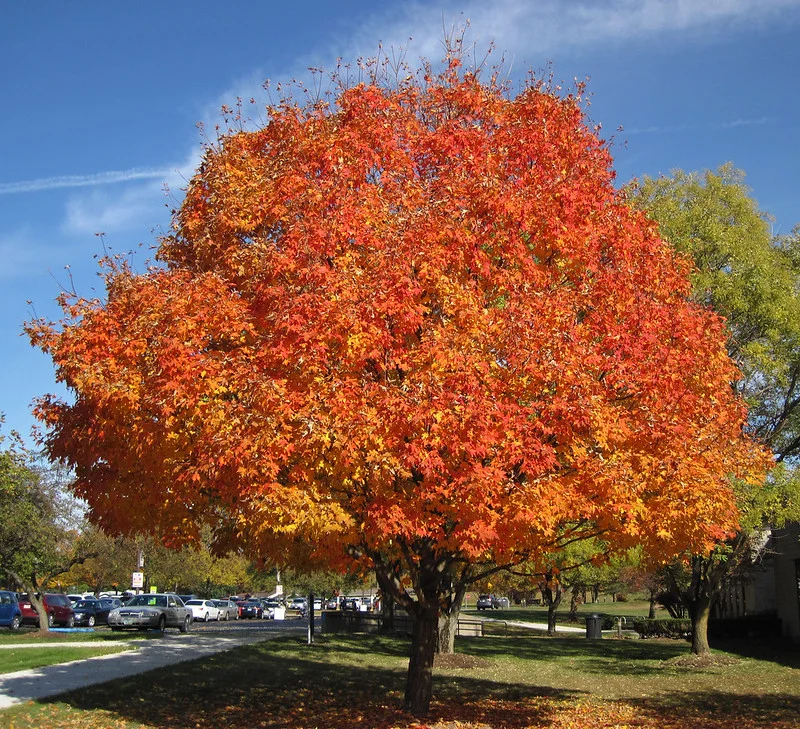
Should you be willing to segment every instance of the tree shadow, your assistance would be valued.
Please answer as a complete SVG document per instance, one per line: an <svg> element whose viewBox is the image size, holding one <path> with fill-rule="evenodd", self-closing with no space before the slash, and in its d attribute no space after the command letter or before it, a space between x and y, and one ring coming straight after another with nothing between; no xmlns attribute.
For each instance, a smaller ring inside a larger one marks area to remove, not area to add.
<svg viewBox="0 0 800 729"><path fill-rule="evenodd" d="M627 699L628 703L637 707L643 716L659 717L679 715L686 726L713 727L719 725L749 727L785 727L795 729L800 721L800 697L786 694L733 694L721 691L683 692L663 692L655 697Z"/></svg>
<svg viewBox="0 0 800 729"><path fill-rule="evenodd" d="M306 646L304 639L287 637L180 664L54 697L49 703L63 703L77 710L106 712L110 724L118 718L158 729L206 729L230 725L260 727L337 727L382 729L411 727L414 721L401 709L407 664L408 640L364 635L351 638L319 638L313 646ZM652 696L614 701L594 698L590 690L571 690L511 682L495 676L492 659L510 655L529 661L580 660L580 670L600 675L657 675L656 663L687 652L686 645L678 642L516 639L485 641L464 638L458 642L459 652L489 660L486 667L468 671L434 671L434 695L430 723L487 725L496 728L533 727L547 729L583 702L596 703L600 711L622 705L647 721L640 726L703 727L731 726L738 716L749 720L749 727L795 727L800 710L800 697L786 694L739 695L716 691L668 691Z"/></svg>
<svg viewBox="0 0 800 729"><path fill-rule="evenodd" d="M712 648L721 650L734 655L773 663L790 668L800 669L800 653L797 649L797 645L785 639L771 638L758 640L750 639L729 639L718 639L712 641ZM800 725L800 718L797 724Z"/></svg>
<svg viewBox="0 0 800 729"><path fill-rule="evenodd" d="M479 638L463 638L457 643L458 649L478 657L489 658L512 655L523 660L549 662L570 660L579 661L583 671L600 675L657 675L662 671L661 662L689 653L687 644L680 641L637 641L604 639L600 640L589 640L569 637L555 638L531 637L527 638L493 638L491 642L483 641Z"/></svg>
<svg viewBox="0 0 800 729"><path fill-rule="evenodd" d="M238 648L233 651L64 694L41 703L61 703L80 710L109 712L114 717L160 729L175 728L209 729L222 726L285 727L400 727L411 723L411 718L401 709L407 662L404 641L339 641L329 647L321 641L300 651L296 639ZM579 692L511 684L472 673L463 675L436 675L434 679L434 712L443 713L451 721L488 723L492 726L550 726L538 708L529 715L520 711L519 701L560 702L576 697ZM335 662L333 658L344 654L350 660Z"/></svg>

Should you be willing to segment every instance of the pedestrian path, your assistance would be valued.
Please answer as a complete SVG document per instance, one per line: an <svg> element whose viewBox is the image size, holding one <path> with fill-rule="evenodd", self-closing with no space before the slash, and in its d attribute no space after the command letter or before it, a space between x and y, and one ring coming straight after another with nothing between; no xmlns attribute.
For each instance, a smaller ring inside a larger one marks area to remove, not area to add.
<svg viewBox="0 0 800 729"><path fill-rule="evenodd" d="M0 675L0 710L26 701L42 699L84 687L138 674L158 668L219 653L239 646L261 642L277 636L304 631L302 627L287 626L284 630L267 632L249 631L237 631L237 635L205 634L199 633L178 634L167 633L161 638L142 641L131 641L130 649L117 653L77 660L65 663ZM99 646L92 642L70 642L56 644L60 646ZM40 643L29 647L43 647L54 644ZM21 644L12 644L1 648L19 648Z"/></svg>
<svg viewBox="0 0 800 729"><path fill-rule="evenodd" d="M487 622L495 622L504 623L507 625L542 631L547 632L548 627L546 623L539 623L520 621L512 621L487 617L480 618ZM560 633L564 633L585 634L586 630L585 627L563 626L557 624L555 630Z"/></svg>

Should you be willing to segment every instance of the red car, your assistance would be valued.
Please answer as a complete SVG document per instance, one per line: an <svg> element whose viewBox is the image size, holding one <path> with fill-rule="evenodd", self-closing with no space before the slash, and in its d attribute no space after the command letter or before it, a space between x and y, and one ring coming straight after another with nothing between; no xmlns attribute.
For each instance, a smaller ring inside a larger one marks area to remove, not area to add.
<svg viewBox="0 0 800 729"><path fill-rule="evenodd" d="M74 627L74 613L71 602L64 594L47 593L41 596L45 610L48 616L49 628L58 625L68 627ZM27 594L20 594L19 599L19 605L22 612L22 619L23 623L39 625L39 618L37 612L30 602Z"/></svg>

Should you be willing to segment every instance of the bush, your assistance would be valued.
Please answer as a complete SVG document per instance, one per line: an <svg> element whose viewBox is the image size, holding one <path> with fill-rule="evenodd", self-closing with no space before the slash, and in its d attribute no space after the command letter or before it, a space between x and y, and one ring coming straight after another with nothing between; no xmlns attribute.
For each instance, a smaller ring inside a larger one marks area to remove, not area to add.
<svg viewBox="0 0 800 729"><path fill-rule="evenodd" d="M677 638L681 639L689 637L692 632L692 624L690 619L654 619L636 618L633 623L633 629L643 638L659 637L670 638Z"/></svg>

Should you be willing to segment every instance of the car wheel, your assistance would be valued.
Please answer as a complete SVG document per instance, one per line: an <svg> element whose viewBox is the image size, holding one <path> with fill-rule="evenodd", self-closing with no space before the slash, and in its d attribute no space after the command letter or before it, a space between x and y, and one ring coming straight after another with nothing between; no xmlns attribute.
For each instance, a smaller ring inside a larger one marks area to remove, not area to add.
<svg viewBox="0 0 800 729"><path fill-rule="evenodd" d="M54 627L55 623L54 615L49 613L48 618L48 625L50 628Z"/></svg>
<svg viewBox="0 0 800 729"><path fill-rule="evenodd" d="M95 621L95 616L91 615L87 618L87 623L88 627L94 627L96 620Z"/></svg>
<svg viewBox="0 0 800 729"><path fill-rule="evenodd" d="M19 615L15 615L12 619L10 626L11 631L15 630L19 630L21 623L21 619Z"/></svg>
<svg viewBox="0 0 800 729"><path fill-rule="evenodd" d="M183 623L180 627L180 633L187 633L189 630L192 622L191 617L187 615L184 619Z"/></svg>
<svg viewBox="0 0 800 729"><path fill-rule="evenodd" d="M166 617L163 615L161 615L158 622L158 631L162 633L165 631L166 625Z"/></svg>
<svg viewBox="0 0 800 729"><path fill-rule="evenodd" d="M66 625L67 628L73 628L74 626L74 615L70 615L67 620Z"/></svg>
<svg viewBox="0 0 800 729"><path fill-rule="evenodd" d="M207 612L204 616L203 620L204 622L208 622L209 620L209 615Z"/></svg>

